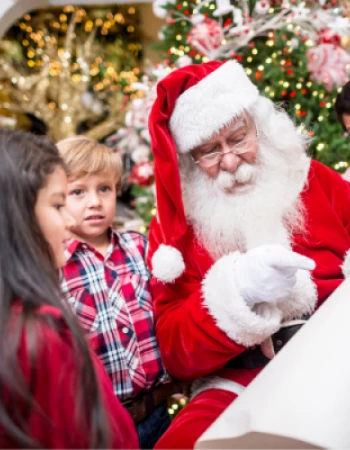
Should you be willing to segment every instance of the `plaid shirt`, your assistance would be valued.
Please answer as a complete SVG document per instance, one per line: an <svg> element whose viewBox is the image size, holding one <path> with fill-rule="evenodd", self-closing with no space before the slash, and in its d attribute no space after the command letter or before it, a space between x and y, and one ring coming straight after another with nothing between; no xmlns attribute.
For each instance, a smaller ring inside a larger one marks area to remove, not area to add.
<svg viewBox="0 0 350 450"><path fill-rule="evenodd" d="M62 291L73 307L89 337L93 348L103 363L112 380L115 393L121 401L129 400L143 390L147 390L167 378L154 332L154 322L152 300L149 288L149 273L145 261L146 238L135 232L117 233L111 230L111 240L105 258L88 244L73 240L67 250L68 259L63 270Z"/></svg>

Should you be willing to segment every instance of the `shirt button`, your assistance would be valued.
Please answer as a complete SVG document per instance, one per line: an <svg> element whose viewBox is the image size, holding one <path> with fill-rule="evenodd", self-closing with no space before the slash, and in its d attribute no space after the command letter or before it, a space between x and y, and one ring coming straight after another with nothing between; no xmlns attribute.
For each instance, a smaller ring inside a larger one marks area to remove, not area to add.
<svg viewBox="0 0 350 450"><path fill-rule="evenodd" d="M122 330L123 333L126 334L128 333L129 329L127 327L123 327Z"/></svg>

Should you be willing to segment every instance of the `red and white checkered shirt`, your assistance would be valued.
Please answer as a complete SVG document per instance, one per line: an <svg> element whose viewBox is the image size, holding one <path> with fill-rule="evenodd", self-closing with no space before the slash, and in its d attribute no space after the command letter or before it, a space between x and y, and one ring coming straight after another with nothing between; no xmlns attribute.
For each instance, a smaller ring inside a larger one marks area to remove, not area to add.
<svg viewBox="0 0 350 450"><path fill-rule="evenodd" d="M84 328L88 332L93 348L101 360L112 380L115 393L121 401L129 400L144 390L148 390L154 385L166 379L167 375L162 362L154 331L154 321L152 299L149 287L149 273L145 261L145 254L147 242L145 237L135 232L117 233L111 229L110 235L111 239L105 258L88 244L73 239L67 250L67 261L63 271L62 289L65 296L72 305Z"/></svg>

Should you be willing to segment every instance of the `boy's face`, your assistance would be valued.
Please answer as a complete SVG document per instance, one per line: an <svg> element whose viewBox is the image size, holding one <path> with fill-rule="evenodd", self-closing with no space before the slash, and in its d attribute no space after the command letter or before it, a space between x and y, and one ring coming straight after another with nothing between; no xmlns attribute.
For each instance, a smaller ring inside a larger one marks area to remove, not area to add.
<svg viewBox="0 0 350 450"><path fill-rule="evenodd" d="M70 214L75 220L76 224L71 230L84 240L88 242L96 238L106 235L107 230L112 224L116 209L116 182L115 177L112 171L106 171L95 174L90 174L78 179L69 181L68 186L67 209Z"/></svg>

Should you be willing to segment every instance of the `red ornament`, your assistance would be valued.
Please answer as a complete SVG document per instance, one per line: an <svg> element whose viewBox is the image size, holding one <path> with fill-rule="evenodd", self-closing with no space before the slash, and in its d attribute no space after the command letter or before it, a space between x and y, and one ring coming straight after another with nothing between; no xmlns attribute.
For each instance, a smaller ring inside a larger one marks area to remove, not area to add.
<svg viewBox="0 0 350 450"><path fill-rule="evenodd" d="M325 102L323 101L321 101L320 104L321 107L324 107L325 106Z"/></svg>
<svg viewBox="0 0 350 450"><path fill-rule="evenodd" d="M258 81L261 77L262 73L261 71L258 71L255 73L255 77Z"/></svg>
<svg viewBox="0 0 350 450"><path fill-rule="evenodd" d="M338 46L342 45L341 44L341 37L330 29L329 28L325 28L319 33L318 40L318 44L324 43L331 44Z"/></svg>
<svg viewBox="0 0 350 450"><path fill-rule="evenodd" d="M153 162L142 162L134 166L128 179L129 182L144 187L150 186L154 181L154 171Z"/></svg>
<svg viewBox="0 0 350 450"><path fill-rule="evenodd" d="M304 96L307 92L307 90L306 89L302 89L301 92Z"/></svg>
<svg viewBox="0 0 350 450"><path fill-rule="evenodd" d="M290 97L294 98L296 96L296 92L294 91L293 91L289 94L290 96Z"/></svg>
<svg viewBox="0 0 350 450"><path fill-rule="evenodd" d="M288 69L287 71L288 75L292 75L293 74L293 70L292 69Z"/></svg>

